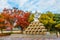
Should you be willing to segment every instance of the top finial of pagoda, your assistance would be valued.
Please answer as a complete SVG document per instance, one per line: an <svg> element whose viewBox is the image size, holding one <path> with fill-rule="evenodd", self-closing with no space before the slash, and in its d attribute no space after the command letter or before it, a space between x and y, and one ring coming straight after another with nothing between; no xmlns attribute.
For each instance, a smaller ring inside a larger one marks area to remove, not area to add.
<svg viewBox="0 0 60 40"><path fill-rule="evenodd" d="M35 15L34 20L35 21L40 21L38 19L40 16L40 12L39 14L36 10L34 17Z"/></svg>

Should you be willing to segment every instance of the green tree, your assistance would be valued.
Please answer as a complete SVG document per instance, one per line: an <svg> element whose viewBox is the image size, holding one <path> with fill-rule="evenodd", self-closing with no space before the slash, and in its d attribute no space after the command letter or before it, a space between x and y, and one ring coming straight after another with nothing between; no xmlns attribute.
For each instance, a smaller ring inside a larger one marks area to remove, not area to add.
<svg viewBox="0 0 60 40"><path fill-rule="evenodd" d="M34 14L30 14L28 21L29 22L35 21L34 20Z"/></svg>
<svg viewBox="0 0 60 40"><path fill-rule="evenodd" d="M41 14L40 19L39 17L39 21L43 23L48 30L53 30L55 28L53 28L56 23L56 21L54 19L54 14L53 13L48 11L49 12L44 13L46 14Z"/></svg>
<svg viewBox="0 0 60 40"><path fill-rule="evenodd" d="M54 26L57 28L60 29L60 24L58 24Z"/></svg>
<svg viewBox="0 0 60 40"><path fill-rule="evenodd" d="M60 24L56 24L55 27L57 32L60 32Z"/></svg>
<svg viewBox="0 0 60 40"><path fill-rule="evenodd" d="M56 25L55 26L56 30L60 32L59 29L60 31L60 14L55 14L54 19L56 21Z"/></svg>

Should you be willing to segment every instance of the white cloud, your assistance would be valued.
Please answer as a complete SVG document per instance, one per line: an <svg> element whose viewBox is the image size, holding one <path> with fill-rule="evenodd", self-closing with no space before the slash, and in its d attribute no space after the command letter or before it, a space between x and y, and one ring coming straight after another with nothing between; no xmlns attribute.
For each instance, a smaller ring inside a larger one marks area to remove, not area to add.
<svg viewBox="0 0 60 40"><path fill-rule="evenodd" d="M46 1L42 0L38 2L34 5L38 5L39 8L44 9L45 9L55 4L55 0L46 0L48 1L44 0Z"/></svg>
<svg viewBox="0 0 60 40"><path fill-rule="evenodd" d="M28 8L28 10L29 10L32 11L30 10L35 11L41 11L46 9L54 5L55 5L56 1L57 0L37 0L38 1L36 2L36 0L32 0L34 1L32 1L28 3L25 4L27 5L23 5L22 8ZM33 4L35 2L37 3Z"/></svg>
<svg viewBox="0 0 60 40"><path fill-rule="evenodd" d="M19 3L20 6L22 6L29 0L22 0L24 1L20 0Z"/></svg>
<svg viewBox="0 0 60 40"><path fill-rule="evenodd" d="M7 0L0 0L0 9L2 10L4 8L11 8L11 7L7 2Z"/></svg>
<svg viewBox="0 0 60 40"><path fill-rule="evenodd" d="M41 11L39 12L48 11L46 10L51 11L55 11L60 10L60 1L58 0L32 0L29 2L28 3L29 0L0 0L0 9L2 9L6 7L7 8L11 8L13 6L9 4L8 5L8 1L12 2L13 4L13 2L17 4L18 4L19 8L23 10L32 11ZM35 4L35 2L36 2L36 3Z"/></svg>
<svg viewBox="0 0 60 40"><path fill-rule="evenodd" d="M56 2L56 0L50 0L46 2L48 3L46 4L50 5L54 5Z"/></svg>
<svg viewBox="0 0 60 40"><path fill-rule="evenodd" d="M55 0L41 0L37 2L33 5L30 5L30 8L28 4L27 6L29 7L29 10L34 10L37 11L35 10L42 12L46 11L50 11L55 12L56 10L56 13L59 9L60 11L60 1L59 3Z"/></svg>
<svg viewBox="0 0 60 40"><path fill-rule="evenodd" d="M29 0L8 0L11 2L15 2L16 3L21 7Z"/></svg>

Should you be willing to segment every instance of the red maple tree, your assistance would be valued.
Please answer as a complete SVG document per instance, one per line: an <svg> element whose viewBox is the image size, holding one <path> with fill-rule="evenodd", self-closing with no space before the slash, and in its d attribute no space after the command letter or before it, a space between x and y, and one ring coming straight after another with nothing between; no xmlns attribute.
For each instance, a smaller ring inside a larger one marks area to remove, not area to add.
<svg viewBox="0 0 60 40"><path fill-rule="evenodd" d="M18 16L16 16L17 20L17 25L21 26L23 30L29 25L28 19L30 14L30 13L25 13L21 16L16 15Z"/></svg>

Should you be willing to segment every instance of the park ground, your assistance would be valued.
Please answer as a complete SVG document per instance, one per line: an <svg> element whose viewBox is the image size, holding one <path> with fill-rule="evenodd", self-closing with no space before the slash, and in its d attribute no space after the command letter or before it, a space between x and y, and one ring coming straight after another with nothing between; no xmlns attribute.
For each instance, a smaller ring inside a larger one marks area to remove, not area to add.
<svg viewBox="0 0 60 40"><path fill-rule="evenodd" d="M9 36L0 37L0 40L60 40L60 35L58 38L55 34L47 35L32 35L20 34L12 34Z"/></svg>

